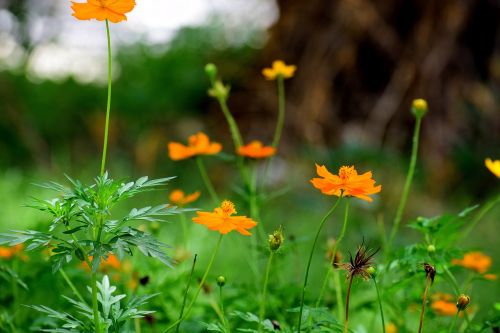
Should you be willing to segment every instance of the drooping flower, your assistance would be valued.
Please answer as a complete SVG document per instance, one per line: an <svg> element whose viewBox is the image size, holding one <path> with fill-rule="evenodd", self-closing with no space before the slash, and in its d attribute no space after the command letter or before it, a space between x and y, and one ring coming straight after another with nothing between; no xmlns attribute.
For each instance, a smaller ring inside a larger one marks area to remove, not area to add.
<svg viewBox="0 0 500 333"><path fill-rule="evenodd" d="M488 271L492 264L492 258L478 251L471 252L465 253L463 259L452 259L452 263L477 272L483 274Z"/></svg>
<svg viewBox="0 0 500 333"><path fill-rule="evenodd" d="M237 213L234 204L228 200L222 202L220 207L215 208L213 212L197 212L198 216L193 218L193 222L204 225L209 229L220 232L222 234L226 234L234 230L238 231L241 234L247 236L252 234L247 230L254 227L258 224L251 219L245 216L231 216Z"/></svg>
<svg viewBox="0 0 500 333"><path fill-rule="evenodd" d="M296 70L296 66L294 65L286 65L284 61L280 60L274 60L271 68L263 68L262 73L267 80L274 80L279 77L281 77L285 79L293 77Z"/></svg>
<svg viewBox="0 0 500 333"><path fill-rule="evenodd" d="M348 263L343 263L336 265L347 271L347 279L350 279L352 277L358 276L366 280L370 278L371 274L369 268L373 266L373 258L378 251L378 249L370 252L362 243L358 248L354 259L350 253L350 258Z"/></svg>
<svg viewBox="0 0 500 333"><path fill-rule="evenodd" d="M256 159L266 158L274 155L276 151L275 147L269 146L264 146L263 143L257 140L253 140L249 144L242 146L238 149L238 155L246 157Z"/></svg>
<svg viewBox="0 0 500 333"><path fill-rule="evenodd" d="M208 136L202 132L198 132L197 134L191 135L188 139L188 146L175 142L170 142L168 145L169 155L172 160L181 160L193 157L199 155L212 155L216 154L220 152L222 148L221 144L216 142L210 142Z"/></svg>
<svg viewBox="0 0 500 333"><path fill-rule="evenodd" d="M494 161L489 158L488 158L486 159L485 160L485 165L496 177L500 178L500 160L494 160Z"/></svg>
<svg viewBox="0 0 500 333"><path fill-rule="evenodd" d="M117 23L128 19L125 15L133 10L136 4L134 0L88 0L84 3L72 2L73 16L80 20L86 20L95 19L99 21L108 20L113 23Z"/></svg>
<svg viewBox="0 0 500 333"><path fill-rule="evenodd" d="M192 202L196 201L199 197L201 193L198 191L195 192L187 195L181 190L177 189L173 191L172 191L169 197L170 202L174 204L179 206L183 206Z"/></svg>
<svg viewBox="0 0 500 333"><path fill-rule="evenodd" d="M372 171L359 175L354 167L355 166L342 166L339 170L339 174L335 175L329 172L326 167L316 164L317 173L321 178L315 178L311 179L311 182L315 188L319 189L323 194L339 196L352 196L370 202L373 200L369 195L379 193L382 187L381 185L375 186L375 180L372 179Z"/></svg>

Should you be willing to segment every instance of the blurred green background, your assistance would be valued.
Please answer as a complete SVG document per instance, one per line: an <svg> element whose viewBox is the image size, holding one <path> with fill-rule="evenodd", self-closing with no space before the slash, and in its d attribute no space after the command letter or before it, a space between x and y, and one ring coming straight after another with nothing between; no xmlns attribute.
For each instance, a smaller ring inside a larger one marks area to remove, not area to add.
<svg viewBox="0 0 500 333"><path fill-rule="evenodd" d="M217 104L206 95L209 83L202 69L207 62L217 63L221 76L233 88L229 105L242 129L245 140L258 139L269 142L272 136L277 105L274 82L265 81L259 72L277 58L298 66L297 76L287 82L287 117L280 156L274 160L272 187L289 189L285 195L263 207L267 231L283 223L289 237L308 237L330 202L307 183L314 174L314 162L325 163L334 171L342 164L355 164L360 171L371 170L384 191L373 205L357 204L345 246L354 246L364 237L377 238L377 219L384 219L389 228L406 174L414 119L408 109L413 98L427 98L431 110L424 120L416 178L404 222L422 216L454 212L483 201L499 191L500 181L484 168L485 157L500 159L500 121L498 104L500 84L500 7L496 1L486 1L309 0L200 1L187 5L180 1L137 0L138 6L126 22L112 26L114 78L108 169L115 178L178 176L173 185L189 191L203 189L194 165L188 161L175 163L168 159L166 145L169 140L185 141L187 136L201 129L225 145L225 151L231 153L230 134ZM38 226L45 216L22 206L34 196L48 198L52 195L31 184L51 180L64 181L64 173L88 182L99 170L106 95L106 57L104 26L97 22L78 22L70 16L69 1L0 0L0 192L1 198L0 231ZM479 248L494 259L493 273L499 271L500 253L497 246L500 209L490 212L463 247ZM235 197L227 183L238 178L227 163L213 158L208 166L217 188L230 197ZM398 244L406 244L420 236L404 227ZM500 291L497 283L494 291L478 291L488 305ZM151 199L159 203L168 201L168 190ZM337 235L339 224L331 223L327 234ZM175 242L175 236L169 233L165 237Z"/></svg>

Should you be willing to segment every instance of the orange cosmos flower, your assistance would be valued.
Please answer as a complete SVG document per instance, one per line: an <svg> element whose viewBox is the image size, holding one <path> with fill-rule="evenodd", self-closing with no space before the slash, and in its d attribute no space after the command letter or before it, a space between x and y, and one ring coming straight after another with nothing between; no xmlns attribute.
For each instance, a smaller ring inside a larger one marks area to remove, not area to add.
<svg viewBox="0 0 500 333"><path fill-rule="evenodd" d="M397 327L394 323L390 322L390 323L386 325L386 333L396 333L398 332Z"/></svg>
<svg viewBox="0 0 500 333"><path fill-rule="evenodd" d="M457 309L455 302L453 302L445 300L436 300L431 303L431 307L433 311L440 315L447 316L455 316Z"/></svg>
<svg viewBox="0 0 500 333"><path fill-rule="evenodd" d="M212 155L216 154L220 152L222 148L221 144L216 142L210 142L208 136L202 132L198 132L197 134L191 135L188 139L188 146L175 142L170 142L168 145L169 155L172 160L181 160L189 158L198 155Z"/></svg>
<svg viewBox="0 0 500 333"><path fill-rule="evenodd" d="M2 259L9 260L15 258L13 257L18 257L24 261L28 259L26 255L23 254L24 245L22 244L18 244L13 246L7 247L0 246L0 259Z"/></svg>
<svg viewBox="0 0 500 333"><path fill-rule="evenodd" d="M205 225L208 229L220 232L222 234L226 234L234 230L238 231L241 234L247 236L252 234L247 230L254 227L258 224L251 219L245 216L231 216L237 213L234 204L230 201L226 200L222 202L220 207L215 208L213 212L197 212L197 216L192 219L196 223Z"/></svg>
<svg viewBox="0 0 500 333"><path fill-rule="evenodd" d="M259 140L255 140L244 146L241 146L238 150L238 154L242 156L257 159L266 158L274 155L276 151L275 147L268 146L264 146Z"/></svg>
<svg viewBox="0 0 500 333"><path fill-rule="evenodd" d="M201 193L197 191L191 194L187 195L181 190L177 189L177 190L172 191L169 197L169 200L174 204L180 206L186 205L187 204L193 202L198 199Z"/></svg>
<svg viewBox="0 0 500 333"><path fill-rule="evenodd" d="M263 68L262 73L267 80L274 80L279 77L285 78L284 79L293 77L296 70L296 66L294 65L287 65L281 60L275 60L272 64L272 68Z"/></svg>
<svg viewBox="0 0 500 333"><path fill-rule="evenodd" d="M367 172L361 175L358 174L354 166L342 166L339 170L339 175L334 175L328 171L326 167L316 164L317 173L321 178L315 178L311 179L311 182L315 188L319 189L323 194L341 196L353 196L366 201L371 202L372 200L369 195L377 193L381 191L381 185L375 186L375 180L372 179L372 172Z"/></svg>
<svg viewBox="0 0 500 333"><path fill-rule="evenodd" d="M452 263L456 265L462 266L466 268L477 272L483 274L488 271L492 264L492 258L478 251L469 252L464 255L463 259L452 259Z"/></svg>
<svg viewBox="0 0 500 333"><path fill-rule="evenodd" d="M488 158L486 159L485 160L485 165L496 177L500 178L500 160L496 160L494 161L489 158Z"/></svg>
<svg viewBox="0 0 500 333"><path fill-rule="evenodd" d="M100 271L107 272L111 269L112 270L121 270L122 266L122 265L118 258L113 254L109 254L107 259L101 261L99 268ZM85 270L90 271L90 269L87 264L86 262L82 262L82 266ZM93 256L89 256L89 261L92 262L93 258Z"/></svg>
<svg viewBox="0 0 500 333"><path fill-rule="evenodd" d="M99 21L108 20L113 23L117 23L128 19L124 14L132 11L136 4L134 0L87 0L87 3L82 3L72 2L73 16L80 20L86 20L95 19Z"/></svg>

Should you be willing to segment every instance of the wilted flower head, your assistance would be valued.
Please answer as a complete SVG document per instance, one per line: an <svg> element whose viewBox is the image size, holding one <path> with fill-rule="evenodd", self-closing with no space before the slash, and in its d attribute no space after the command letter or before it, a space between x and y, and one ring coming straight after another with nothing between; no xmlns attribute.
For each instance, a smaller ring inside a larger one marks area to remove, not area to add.
<svg viewBox="0 0 500 333"><path fill-rule="evenodd" d="M354 259L350 253L350 259L349 263L342 263L337 265L348 272L347 279L349 279L352 277L358 276L366 280L370 278L371 276L368 269L373 265L373 258L378 251L379 250L371 251L364 246L364 242L359 246Z"/></svg>
<svg viewBox="0 0 500 333"><path fill-rule="evenodd" d="M132 11L135 6L135 0L88 0L84 3L72 2L73 16L80 20L86 20L95 19L99 21L108 20L113 23L117 23L128 19L124 14Z"/></svg>
<svg viewBox="0 0 500 333"><path fill-rule="evenodd" d="M435 279L436 272L435 268L431 264L425 263L423 264L426 275L426 277L430 279L433 284L434 281L434 277Z"/></svg>
<svg viewBox="0 0 500 333"><path fill-rule="evenodd" d="M338 176L329 172L326 167L316 164L316 168L317 174L322 178L315 178L311 179L311 182L315 188L319 189L323 194L339 196L353 196L371 203L372 199L369 195L377 193L381 191L381 185L375 186L375 180L372 179L372 172L367 172L359 176L354 166L342 166L339 170Z"/></svg>
<svg viewBox="0 0 500 333"><path fill-rule="evenodd" d="M457 309L460 311L462 311L466 309L470 302L470 297L467 295L461 294L458 298L456 305Z"/></svg>

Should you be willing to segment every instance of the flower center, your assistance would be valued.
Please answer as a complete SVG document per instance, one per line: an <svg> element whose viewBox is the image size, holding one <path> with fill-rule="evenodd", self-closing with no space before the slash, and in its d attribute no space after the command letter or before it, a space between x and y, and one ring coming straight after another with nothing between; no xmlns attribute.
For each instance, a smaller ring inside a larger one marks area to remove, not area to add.
<svg viewBox="0 0 500 333"><path fill-rule="evenodd" d="M236 214L237 212L235 208L235 206L231 201L227 200L226 200L222 202L221 207L220 207L223 213L229 216L233 214Z"/></svg>
<svg viewBox="0 0 500 333"><path fill-rule="evenodd" d="M356 174L356 172L354 168L354 166L342 166L339 170L339 176L343 181L347 180L351 177Z"/></svg>

